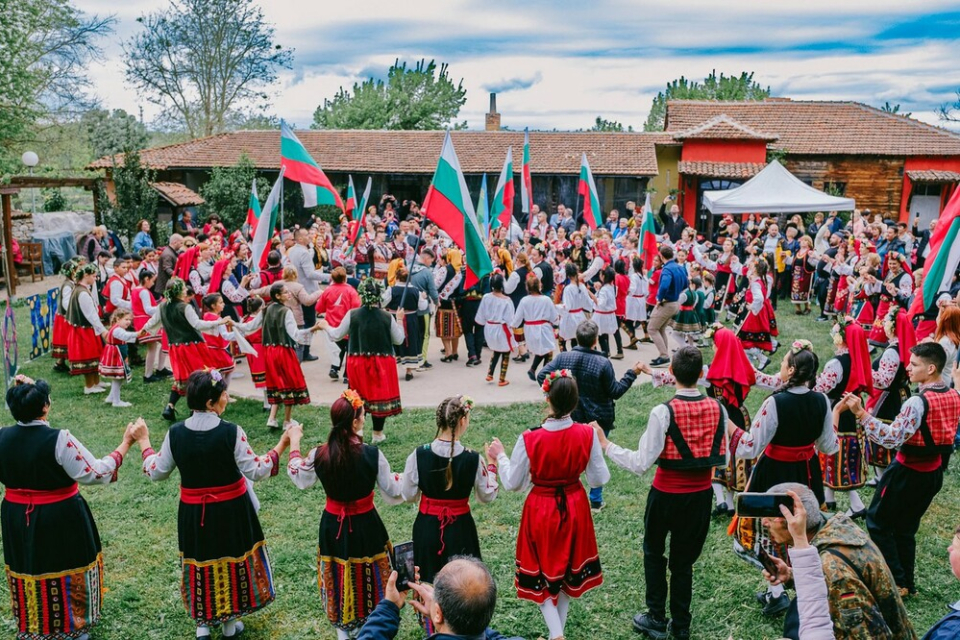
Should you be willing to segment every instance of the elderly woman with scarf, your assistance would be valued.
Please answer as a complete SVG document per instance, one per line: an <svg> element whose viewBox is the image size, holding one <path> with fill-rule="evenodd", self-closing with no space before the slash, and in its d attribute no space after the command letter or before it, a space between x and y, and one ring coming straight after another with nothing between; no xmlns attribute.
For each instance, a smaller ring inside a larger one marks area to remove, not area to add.
<svg viewBox="0 0 960 640"><path fill-rule="evenodd" d="M197 308L199 308L203 295L206 295L208 288L198 269L198 265L202 255L209 257L209 243L202 243L186 249L178 256L174 269L174 276L184 281L192 289Z"/></svg>
<svg viewBox="0 0 960 640"><path fill-rule="evenodd" d="M364 400L367 413L371 414L373 421L372 443L377 444L387 439L383 433L386 418L402 412L396 360L394 354L394 346L403 343L405 336L403 325L405 310L399 309L394 317L382 308L382 287L378 279L368 278L361 283L359 290L362 306L351 310L343 319L338 327L331 327L323 319L317 324L334 342L349 335L346 370L349 381Z"/></svg>
<svg viewBox="0 0 960 640"><path fill-rule="evenodd" d="M241 315L242 304L251 295L246 288L253 276L247 273L239 282L234 274L238 264L238 256L228 251L214 264L207 290L207 294L220 294L223 298L225 304L223 313L225 317L230 317L234 322L239 322Z"/></svg>

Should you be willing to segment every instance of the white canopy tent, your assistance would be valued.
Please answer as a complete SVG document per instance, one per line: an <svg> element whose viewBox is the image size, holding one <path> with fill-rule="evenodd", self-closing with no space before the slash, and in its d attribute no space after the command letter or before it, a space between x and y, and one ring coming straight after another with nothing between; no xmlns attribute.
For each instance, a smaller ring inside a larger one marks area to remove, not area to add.
<svg viewBox="0 0 960 640"><path fill-rule="evenodd" d="M804 183L784 168L777 160L773 160L755 176L741 186L732 189L719 191L703 191L703 206L715 215L753 213L798 213L822 211L852 211L855 207L854 199L831 196Z"/></svg>

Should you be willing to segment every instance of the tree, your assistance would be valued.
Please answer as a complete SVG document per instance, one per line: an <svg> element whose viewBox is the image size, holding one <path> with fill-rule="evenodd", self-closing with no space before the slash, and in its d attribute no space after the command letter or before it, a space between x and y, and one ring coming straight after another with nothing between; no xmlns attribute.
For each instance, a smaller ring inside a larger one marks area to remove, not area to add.
<svg viewBox="0 0 960 640"><path fill-rule="evenodd" d="M881 111L892 114L899 115L906 117L911 117L913 113L907 112L901 113L900 110L901 107L900 103L893 105L887 100L880 108Z"/></svg>
<svg viewBox="0 0 960 640"><path fill-rule="evenodd" d="M151 185L155 180L155 172L142 165L138 149L124 149L122 165L115 163L112 170L112 177L115 189L113 201L101 192L100 202L104 204L103 218L107 226L129 242L136 233L135 224L142 219L148 220L156 228L158 195Z"/></svg>
<svg viewBox="0 0 960 640"><path fill-rule="evenodd" d="M588 131L599 132L623 132L624 128L623 124L617 121L606 120L599 116L598 116L593 127ZM629 126L626 130L629 132L633 132L633 127Z"/></svg>
<svg viewBox="0 0 960 640"><path fill-rule="evenodd" d="M193 138L226 131L232 112L254 105L262 108L269 100L266 88L275 83L279 69L291 67L293 51L274 42L275 29L264 18L262 10L251 0L171 0L166 10L137 18L145 29L124 43L126 79L142 91L148 100L174 113Z"/></svg>
<svg viewBox="0 0 960 640"><path fill-rule="evenodd" d="M103 109L94 109L83 114L81 122L86 132L95 158L111 156L121 152L126 149L143 149L149 144L150 136L146 128L135 116L128 114L123 109L116 109L111 112Z"/></svg>
<svg viewBox="0 0 960 640"><path fill-rule="evenodd" d="M43 201L43 210L46 212L58 212L67 210L68 203L60 188L50 188L48 189L42 189Z"/></svg>
<svg viewBox="0 0 960 640"><path fill-rule="evenodd" d="M644 127L644 131L663 131L665 124L666 108L668 100L686 99L697 100L760 101L770 96L770 87L764 88L753 80L754 72L743 72L738 76L726 76L721 73L718 78L715 69L701 82L691 81L683 77L668 83L665 90L659 93L653 100L650 112Z"/></svg>
<svg viewBox="0 0 960 640"><path fill-rule="evenodd" d="M233 167L213 167L209 180L201 187L200 192L205 201L203 208L204 215L215 213L220 217L227 229L237 229L243 224L248 208L251 185L257 174L256 168L250 158L244 154ZM264 198L272 186L265 178L257 178L258 193Z"/></svg>
<svg viewBox="0 0 960 640"><path fill-rule="evenodd" d="M466 100L466 91L462 85L462 78L456 86L449 76L447 64L443 63L438 67L435 61L420 60L414 68L408 68L406 62L400 63L399 59L389 68L386 82L369 78L353 86L352 93L341 87L332 100L327 98L315 111L313 129L377 129L400 130L434 130L448 127L465 128L467 124L454 122Z"/></svg>
<svg viewBox="0 0 960 640"><path fill-rule="evenodd" d="M960 89L958 89L956 93L956 99L951 103L945 103L940 106L938 110L939 117L942 121L955 123L960 121Z"/></svg>

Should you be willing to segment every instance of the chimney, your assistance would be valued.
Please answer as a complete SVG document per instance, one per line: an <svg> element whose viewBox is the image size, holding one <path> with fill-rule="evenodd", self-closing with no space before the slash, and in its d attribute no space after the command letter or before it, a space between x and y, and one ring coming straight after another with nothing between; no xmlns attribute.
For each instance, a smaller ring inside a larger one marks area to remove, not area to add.
<svg viewBox="0 0 960 640"><path fill-rule="evenodd" d="M496 93L490 93L490 109L485 118L485 131L499 131L501 127L501 117L496 108Z"/></svg>

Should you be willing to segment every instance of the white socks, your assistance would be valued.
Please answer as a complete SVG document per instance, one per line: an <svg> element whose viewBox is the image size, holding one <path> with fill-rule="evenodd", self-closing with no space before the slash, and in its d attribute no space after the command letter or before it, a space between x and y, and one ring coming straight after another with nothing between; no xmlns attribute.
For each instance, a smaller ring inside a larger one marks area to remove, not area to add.
<svg viewBox="0 0 960 640"><path fill-rule="evenodd" d="M350 636L348 632L344 630L337 628L336 631L338 640L349 640Z"/></svg>
<svg viewBox="0 0 960 640"><path fill-rule="evenodd" d="M156 369L161 347L160 342L153 342L147 344L147 351L145 359L144 377L147 378L151 377Z"/></svg>
<svg viewBox="0 0 960 640"><path fill-rule="evenodd" d="M548 629L549 638L552 640L556 638L563 637L564 633L564 626L559 613L557 605L549 597L543 604L539 605L542 614Z"/></svg>
<svg viewBox="0 0 960 640"><path fill-rule="evenodd" d="M777 586L770 585L767 590L769 594L771 599L778 598L784 593L784 589L783 585L775 585Z"/></svg>
<svg viewBox="0 0 960 640"><path fill-rule="evenodd" d="M157 360L157 369L161 370L166 368L167 352L163 351L161 346Z"/></svg>
<svg viewBox="0 0 960 640"><path fill-rule="evenodd" d="M863 510L865 506L856 490L854 490L849 492L850 500L850 508L853 513Z"/></svg>
<svg viewBox="0 0 960 640"><path fill-rule="evenodd" d="M197 627L196 636L198 638L209 638L211 634L208 625L200 625Z"/></svg>
<svg viewBox="0 0 960 640"><path fill-rule="evenodd" d="M562 591L558 596L557 610L559 614L562 627L562 629L565 629L570 602L570 597Z"/></svg>
<svg viewBox="0 0 960 640"><path fill-rule="evenodd" d="M715 482L711 485L713 490L717 506L725 505L729 508L732 508L732 497L726 487L722 484Z"/></svg>
<svg viewBox="0 0 960 640"><path fill-rule="evenodd" d="M236 619L223 622L222 633L224 638L230 638L240 634L243 630L244 626L242 622Z"/></svg>
<svg viewBox="0 0 960 640"><path fill-rule="evenodd" d="M267 392L266 388L262 388L263 396L263 408L268 410L272 408L268 401L267 396Z"/></svg>
<svg viewBox="0 0 960 640"><path fill-rule="evenodd" d="M825 486L824 489L825 502L830 503L836 503L835 493L833 489Z"/></svg>

